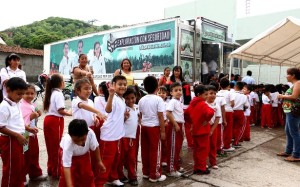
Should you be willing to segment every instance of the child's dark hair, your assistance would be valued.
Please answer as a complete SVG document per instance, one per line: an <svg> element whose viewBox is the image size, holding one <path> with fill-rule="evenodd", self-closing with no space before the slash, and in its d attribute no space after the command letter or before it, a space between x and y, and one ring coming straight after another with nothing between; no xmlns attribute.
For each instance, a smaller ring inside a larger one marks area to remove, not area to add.
<svg viewBox="0 0 300 187"><path fill-rule="evenodd" d="M167 87L165 86L160 86L158 90L161 91L168 92Z"/></svg>
<svg viewBox="0 0 300 187"><path fill-rule="evenodd" d="M83 78L78 80L75 82L74 89L75 93L76 92L81 90L82 85L86 83L91 85L90 81L86 78Z"/></svg>
<svg viewBox="0 0 300 187"><path fill-rule="evenodd" d="M275 87L277 92L280 94L284 93L282 91L283 85L281 84L277 84Z"/></svg>
<svg viewBox="0 0 300 187"><path fill-rule="evenodd" d="M127 89L123 95L124 99L125 97L126 96L130 94L135 94L133 95L137 96L137 94L136 90L134 86L128 86Z"/></svg>
<svg viewBox="0 0 300 187"><path fill-rule="evenodd" d="M112 80L111 82L113 83L117 83L117 81L121 80L125 80L127 83L127 80L125 76L121 75L116 75Z"/></svg>
<svg viewBox="0 0 300 187"><path fill-rule="evenodd" d="M6 85L7 86L5 87L10 89L10 91L21 90L26 90L27 88L27 84L22 78L16 77L12 77L14 78L10 78L7 82Z"/></svg>
<svg viewBox="0 0 300 187"><path fill-rule="evenodd" d="M63 83L63 79L62 75L58 74L53 74L52 76L47 79L45 94L44 103L43 107L44 111L48 111L50 105L50 101L52 90L55 88L60 88Z"/></svg>
<svg viewBox="0 0 300 187"><path fill-rule="evenodd" d="M182 83L183 99L183 104L185 105L189 105L191 101L191 91L190 84L186 82L184 82Z"/></svg>
<svg viewBox="0 0 300 187"><path fill-rule="evenodd" d="M212 91L217 92L217 88L213 85L209 84L211 85L207 85L206 87L208 91Z"/></svg>
<svg viewBox="0 0 300 187"><path fill-rule="evenodd" d="M102 91L104 95L105 101L107 101L109 96L108 87L107 88L107 83L108 82L104 81L100 83L98 87L101 88Z"/></svg>
<svg viewBox="0 0 300 187"><path fill-rule="evenodd" d="M19 61L20 59L20 58L17 54L13 53L12 53L6 57L5 62L6 67L7 67L11 64L8 63L12 60L16 60Z"/></svg>
<svg viewBox="0 0 300 187"><path fill-rule="evenodd" d="M27 84L27 90L30 89L34 90L35 93L36 91L35 86L32 84Z"/></svg>
<svg viewBox="0 0 300 187"><path fill-rule="evenodd" d="M203 85L198 85L194 87L194 90L195 96L201 95L206 92L208 91L207 87Z"/></svg>
<svg viewBox="0 0 300 187"><path fill-rule="evenodd" d="M235 83L237 84L235 86L239 89L237 90L242 90L244 86L244 83L239 81Z"/></svg>
<svg viewBox="0 0 300 187"><path fill-rule="evenodd" d="M68 133L70 136L81 137L87 135L89 130L88 131L88 127L86 121L81 119L73 119L69 124L68 129Z"/></svg>
<svg viewBox="0 0 300 187"><path fill-rule="evenodd" d="M209 85L211 85L215 87L216 91L218 91L220 86L219 87L219 83L215 81L211 81Z"/></svg>
<svg viewBox="0 0 300 187"><path fill-rule="evenodd" d="M170 90L172 93L173 88L180 86L181 88L181 84L177 82L173 82L170 86Z"/></svg>
<svg viewBox="0 0 300 187"><path fill-rule="evenodd" d="M270 91L271 93L275 93L276 92L276 88L275 85L271 84L268 86L270 87Z"/></svg>
<svg viewBox="0 0 300 187"><path fill-rule="evenodd" d="M245 84L244 87L246 88L251 92L253 89L252 85L248 84Z"/></svg>
<svg viewBox="0 0 300 187"><path fill-rule="evenodd" d="M234 88L235 84L234 82L230 82L230 84L229 84L231 89Z"/></svg>
<svg viewBox="0 0 300 187"><path fill-rule="evenodd" d="M229 79L224 77L220 80L220 87L223 89L227 88L230 84Z"/></svg>
<svg viewBox="0 0 300 187"><path fill-rule="evenodd" d="M146 91L150 94L153 94L156 90L158 88L158 84L157 79L153 76L150 76L146 77L143 81L144 87Z"/></svg>

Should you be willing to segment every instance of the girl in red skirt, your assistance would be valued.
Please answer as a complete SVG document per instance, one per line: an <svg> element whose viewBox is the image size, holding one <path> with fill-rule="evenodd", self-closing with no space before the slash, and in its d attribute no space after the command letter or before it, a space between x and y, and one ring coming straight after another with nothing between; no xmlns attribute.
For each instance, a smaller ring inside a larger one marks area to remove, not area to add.
<svg viewBox="0 0 300 187"><path fill-rule="evenodd" d="M46 116L44 120L44 134L47 152L48 156L47 169L48 175L54 178L59 179L60 176L61 160L59 145L61 140L64 128L64 120L63 116L71 116L72 114L65 110L65 102L62 90L65 86L63 77L59 74L54 74L47 80L46 87L44 103L44 111L47 111Z"/></svg>

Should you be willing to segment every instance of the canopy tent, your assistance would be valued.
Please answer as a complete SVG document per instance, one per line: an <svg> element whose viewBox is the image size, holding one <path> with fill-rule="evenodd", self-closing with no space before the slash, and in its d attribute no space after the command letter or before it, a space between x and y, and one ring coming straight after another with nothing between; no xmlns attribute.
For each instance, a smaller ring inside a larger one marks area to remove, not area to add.
<svg viewBox="0 0 300 187"><path fill-rule="evenodd" d="M268 29L237 49L232 52L229 56L231 59L235 58L240 59L246 61L256 62L260 64L266 64L283 66L300 67L300 20L292 17L288 17L274 26Z"/></svg>

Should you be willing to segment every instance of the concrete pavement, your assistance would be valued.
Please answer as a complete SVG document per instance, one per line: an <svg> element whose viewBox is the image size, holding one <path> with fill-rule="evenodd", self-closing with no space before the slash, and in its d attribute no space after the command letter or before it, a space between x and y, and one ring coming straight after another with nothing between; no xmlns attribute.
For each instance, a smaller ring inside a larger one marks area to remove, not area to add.
<svg viewBox="0 0 300 187"><path fill-rule="evenodd" d="M176 178L168 177L166 181L159 183L150 183L148 180L142 179L140 151L139 154L139 162L138 166L139 186L151 187L156 186L181 187L182 186L197 186L201 187L212 186L232 187L239 186L246 187L250 186L265 187L269 186L272 187L300 187L300 163L291 163L284 161L282 157L277 157L276 153L284 150L285 142L284 128L266 129L262 129L259 127L251 127L251 141L242 143L242 147L233 152L228 154L228 157L222 158L218 158L218 163L219 169L215 170L211 169L211 174L203 176L195 175L192 174L193 170L192 150L187 148L185 141L184 143L182 153L182 165L186 171L184 177ZM40 142L40 164L45 174L46 168L47 156L43 133L42 130L37 134ZM29 187L52 187L57 186L58 181L48 178L48 180L43 182L30 182ZM73 118L69 117L65 117L65 133L69 122ZM42 128L43 119L43 115L39 121L38 126ZM67 101L67 107L70 107L70 101ZM39 108L41 108L41 101L38 101ZM2 162L0 162L0 167L2 170ZM0 175L2 178L2 171ZM131 186L127 184L126 186Z"/></svg>

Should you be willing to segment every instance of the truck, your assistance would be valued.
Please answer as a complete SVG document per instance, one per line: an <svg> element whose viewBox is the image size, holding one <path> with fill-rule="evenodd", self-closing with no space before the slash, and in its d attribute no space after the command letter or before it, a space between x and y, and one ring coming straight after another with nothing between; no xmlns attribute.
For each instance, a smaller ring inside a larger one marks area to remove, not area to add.
<svg viewBox="0 0 300 187"><path fill-rule="evenodd" d="M105 31L84 35L44 45L44 69L47 74L59 73L63 74L66 79L70 79L72 68L78 64L78 56L81 52L87 54L89 61L89 65L93 67L94 73L94 79L97 84L103 81L109 81L113 78L113 74L120 66L121 61L125 58L129 58L132 63L132 72L136 83L140 84L145 77L151 75L159 78L163 73L165 67L181 66L184 77L187 82L201 81L202 76L201 71L202 62L216 61L218 66L217 73L229 73L229 61L227 58L228 54L235 49L238 45L227 40L227 26L221 24L202 17L189 20L184 20L179 17L174 17L132 25ZM238 73L240 67L238 63L233 63L234 72Z"/></svg>

